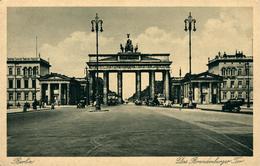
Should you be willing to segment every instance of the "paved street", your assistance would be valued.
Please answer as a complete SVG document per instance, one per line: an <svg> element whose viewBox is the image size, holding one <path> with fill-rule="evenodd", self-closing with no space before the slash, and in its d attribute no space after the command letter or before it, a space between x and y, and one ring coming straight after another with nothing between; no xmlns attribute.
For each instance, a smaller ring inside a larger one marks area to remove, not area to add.
<svg viewBox="0 0 260 166"><path fill-rule="evenodd" d="M90 108L78 110L73 107L67 107L59 108L54 111L47 110L35 112L17 113L8 114L8 156L181 156L251 156L253 153L253 131L252 126L253 116L246 114L227 113L211 111L189 110L181 110L174 108L166 108L139 106L130 104L121 106L107 107L110 111L100 112L89 112Z"/></svg>

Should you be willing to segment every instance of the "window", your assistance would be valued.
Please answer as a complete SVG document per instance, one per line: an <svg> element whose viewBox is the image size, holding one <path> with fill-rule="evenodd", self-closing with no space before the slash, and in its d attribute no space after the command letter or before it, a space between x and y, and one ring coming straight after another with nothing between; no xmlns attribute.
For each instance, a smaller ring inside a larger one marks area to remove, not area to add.
<svg viewBox="0 0 260 166"><path fill-rule="evenodd" d="M242 98L242 92L238 92L238 98Z"/></svg>
<svg viewBox="0 0 260 166"><path fill-rule="evenodd" d="M17 68L17 75L21 75L21 69L20 68L21 67Z"/></svg>
<svg viewBox="0 0 260 166"><path fill-rule="evenodd" d="M32 88L36 88L36 80L32 80Z"/></svg>
<svg viewBox="0 0 260 166"><path fill-rule="evenodd" d="M227 97L227 92L223 92L223 99L226 99Z"/></svg>
<svg viewBox="0 0 260 166"><path fill-rule="evenodd" d="M24 76L27 76L28 72L26 67L22 70L24 70Z"/></svg>
<svg viewBox="0 0 260 166"><path fill-rule="evenodd" d="M231 88L234 88L235 87L234 82L235 81L231 81Z"/></svg>
<svg viewBox="0 0 260 166"><path fill-rule="evenodd" d="M230 75L230 70L231 69L227 68L226 73L226 75Z"/></svg>
<svg viewBox="0 0 260 166"><path fill-rule="evenodd" d="M11 101L13 100L13 92L9 92L8 98L10 102Z"/></svg>
<svg viewBox="0 0 260 166"><path fill-rule="evenodd" d="M29 68L28 71L28 75L31 76L32 74L32 68Z"/></svg>
<svg viewBox="0 0 260 166"><path fill-rule="evenodd" d="M13 71L12 67L9 67L9 73L7 74L12 75L13 75Z"/></svg>
<svg viewBox="0 0 260 166"><path fill-rule="evenodd" d="M32 100L36 99L35 98L35 92L32 92Z"/></svg>
<svg viewBox="0 0 260 166"><path fill-rule="evenodd" d="M234 92L231 92L231 99L235 98L234 97Z"/></svg>
<svg viewBox="0 0 260 166"><path fill-rule="evenodd" d="M33 76L38 75L38 68L37 67L33 67L33 75L35 75Z"/></svg>
<svg viewBox="0 0 260 166"><path fill-rule="evenodd" d="M246 100L248 97L248 92L246 92Z"/></svg>
<svg viewBox="0 0 260 166"><path fill-rule="evenodd" d="M223 88L226 88L227 84L227 82L225 81L223 81Z"/></svg>
<svg viewBox="0 0 260 166"><path fill-rule="evenodd" d="M25 92L24 95L24 100L27 101L28 100L28 96L29 96L28 92Z"/></svg>
<svg viewBox="0 0 260 166"><path fill-rule="evenodd" d="M17 81L17 88L21 88L21 80L19 78Z"/></svg>
<svg viewBox="0 0 260 166"><path fill-rule="evenodd" d="M236 69L234 68L232 68L231 73L232 76L236 75L235 72L236 74Z"/></svg>
<svg viewBox="0 0 260 166"><path fill-rule="evenodd" d="M28 88L28 80L24 80L24 88Z"/></svg>
<svg viewBox="0 0 260 166"><path fill-rule="evenodd" d="M246 82L246 87L248 87L249 83L248 79Z"/></svg>
<svg viewBox="0 0 260 166"><path fill-rule="evenodd" d="M9 88L13 88L13 80L10 79L8 82L9 82Z"/></svg>
<svg viewBox="0 0 260 166"><path fill-rule="evenodd" d="M241 76L242 74L242 69L238 69L238 76Z"/></svg>
<svg viewBox="0 0 260 166"><path fill-rule="evenodd" d="M238 81L238 87L241 88L242 88L242 81Z"/></svg>
<svg viewBox="0 0 260 166"><path fill-rule="evenodd" d="M19 92L18 91L16 95L18 96L16 96L18 101L21 100L21 93Z"/></svg>
<svg viewBox="0 0 260 166"><path fill-rule="evenodd" d="M226 69L224 68L222 68L222 75L225 76L226 74Z"/></svg>
<svg viewBox="0 0 260 166"><path fill-rule="evenodd" d="M250 71L249 70L251 69L245 69L246 76L247 75L249 75Z"/></svg>

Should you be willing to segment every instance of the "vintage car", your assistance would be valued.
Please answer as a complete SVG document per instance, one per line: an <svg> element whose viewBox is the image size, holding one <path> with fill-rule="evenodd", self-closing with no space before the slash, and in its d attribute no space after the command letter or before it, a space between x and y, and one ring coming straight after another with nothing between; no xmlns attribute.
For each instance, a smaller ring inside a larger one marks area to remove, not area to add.
<svg viewBox="0 0 260 166"><path fill-rule="evenodd" d="M239 98L237 99L231 99L224 103L224 105L222 107L222 111L227 111L231 112L235 111L236 112L240 112L241 108L239 107L242 106L244 104L244 100L243 98Z"/></svg>
<svg viewBox="0 0 260 166"><path fill-rule="evenodd" d="M164 107L171 107L172 102L170 100L166 100L163 104Z"/></svg>
<svg viewBox="0 0 260 166"><path fill-rule="evenodd" d="M77 105L77 108L85 108L86 104L85 100L80 100Z"/></svg>
<svg viewBox="0 0 260 166"><path fill-rule="evenodd" d="M136 99L134 103L136 104L134 105L142 105L143 104L142 101L137 99L137 101Z"/></svg>
<svg viewBox="0 0 260 166"><path fill-rule="evenodd" d="M109 92L108 95L108 103L106 103L110 106L113 106L119 104L118 97L116 93L114 92Z"/></svg>
<svg viewBox="0 0 260 166"><path fill-rule="evenodd" d="M182 104L183 109L184 107L191 108L196 108L197 104L196 102L192 101L192 105L189 105L189 99L188 98L184 98Z"/></svg>
<svg viewBox="0 0 260 166"><path fill-rule="evenodd" d="M163 105L165 101L165 96L162 94L158 94L157 101L158 99L159 105Z"/></svg>

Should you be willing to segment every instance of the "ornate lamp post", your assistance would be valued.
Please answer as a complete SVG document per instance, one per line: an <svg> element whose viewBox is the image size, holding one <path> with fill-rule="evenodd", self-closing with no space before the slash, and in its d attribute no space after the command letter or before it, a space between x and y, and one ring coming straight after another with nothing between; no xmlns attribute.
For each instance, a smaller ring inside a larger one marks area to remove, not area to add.
<svg viewBox="0 0 260 166"><path fill-rule="evenodd" d="M191 16L191 12L190 11L188 18L184 20L185 25L185 29L184 29L186 32L189 31L189 80L190 78L189 82L190 80L189 89L189 107L192 107L192 92L191 88L192 90L191 83L191 33L193 29L194 33L196 31L196 27L195 26L196 20Z"/></svg>
<svg viewBox="0 0 260 166"><path fill-rule="evenodd" d="M249 70L249 62L246 62L245 64L245 68L247 75L247 107L250 108L250 85Z"/></svg>
<svg viewBox="0 0 260 166"><path fill-rule="evenodd" d="M99 66L98 61L98 31L103 32L102 23L103 25L103 20L99 19L97 12L96 15L95 19L91 20L92 28L92 32L96 32L96 75L97 73L96 78L97 82L96 85L97 89L96 87L96 105L95 107L97 111L101 109L99 97L99 79L98 81L99 76L97 75L99 75L98 66Z"/></svg>

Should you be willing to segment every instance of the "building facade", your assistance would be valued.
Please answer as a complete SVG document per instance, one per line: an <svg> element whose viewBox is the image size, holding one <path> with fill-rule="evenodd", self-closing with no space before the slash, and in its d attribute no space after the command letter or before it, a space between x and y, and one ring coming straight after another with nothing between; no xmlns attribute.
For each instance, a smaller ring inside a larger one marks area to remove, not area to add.
<svg viewBox="0 0 260 166"><path fill-rule="evenodd" d="M40 77L49 73L51 65L50 66L49 62L41 58L36 57L34 58L8 58L7 61L7 104L10 106L16 106L23 105L25 102L32 103L35 98L35 96L38 101L41 97L41 92L40 94L41 89L40 85L39 80Z"/></svg>
<svg viewBox="0 0 260 166"><path fill-rule="evenodd" d="M247 103L248 94L251 102L253 102L253 57L251 56L246 56L241 52L237 52L233 55L227 55L225 52L222 56L220 52L215 58L211 60L209 58L208 63L208 72L214 74L219 75L223 77L223 82L221 85L221 100L224 102L228 100L228 99L237 98L244 98ZM246 67L246 65L247 63L248 65L248 71ZM249 84L249 89L248 87Z"/></svg>
<svg viewBox="0 0 260 166"><path fill-rule="evenodd" d="M60 105L77 104L77 103L81 98L81 85L79 81L76 78L72 77L72 78L61 74L55 73L51 73L40 77L41 96L41 100L46 103L50 104L54 103Z"/></svg>
<svg viewBox="0 0 260 166"><path fill-rule="evenodd" d="M220 86L222 81L222 77L211 73L208 73L207 71L202 73L189 75L190 74L186 74L185 77L173 77L171 81L172 87L171 85L172 91L172 98L175 104L176 103L183 103L185 99L189 99L189 88L191 83L191 87L192 97L193 102L200 104L214 104L219 103L221 102L220 93Z"/></svg>

